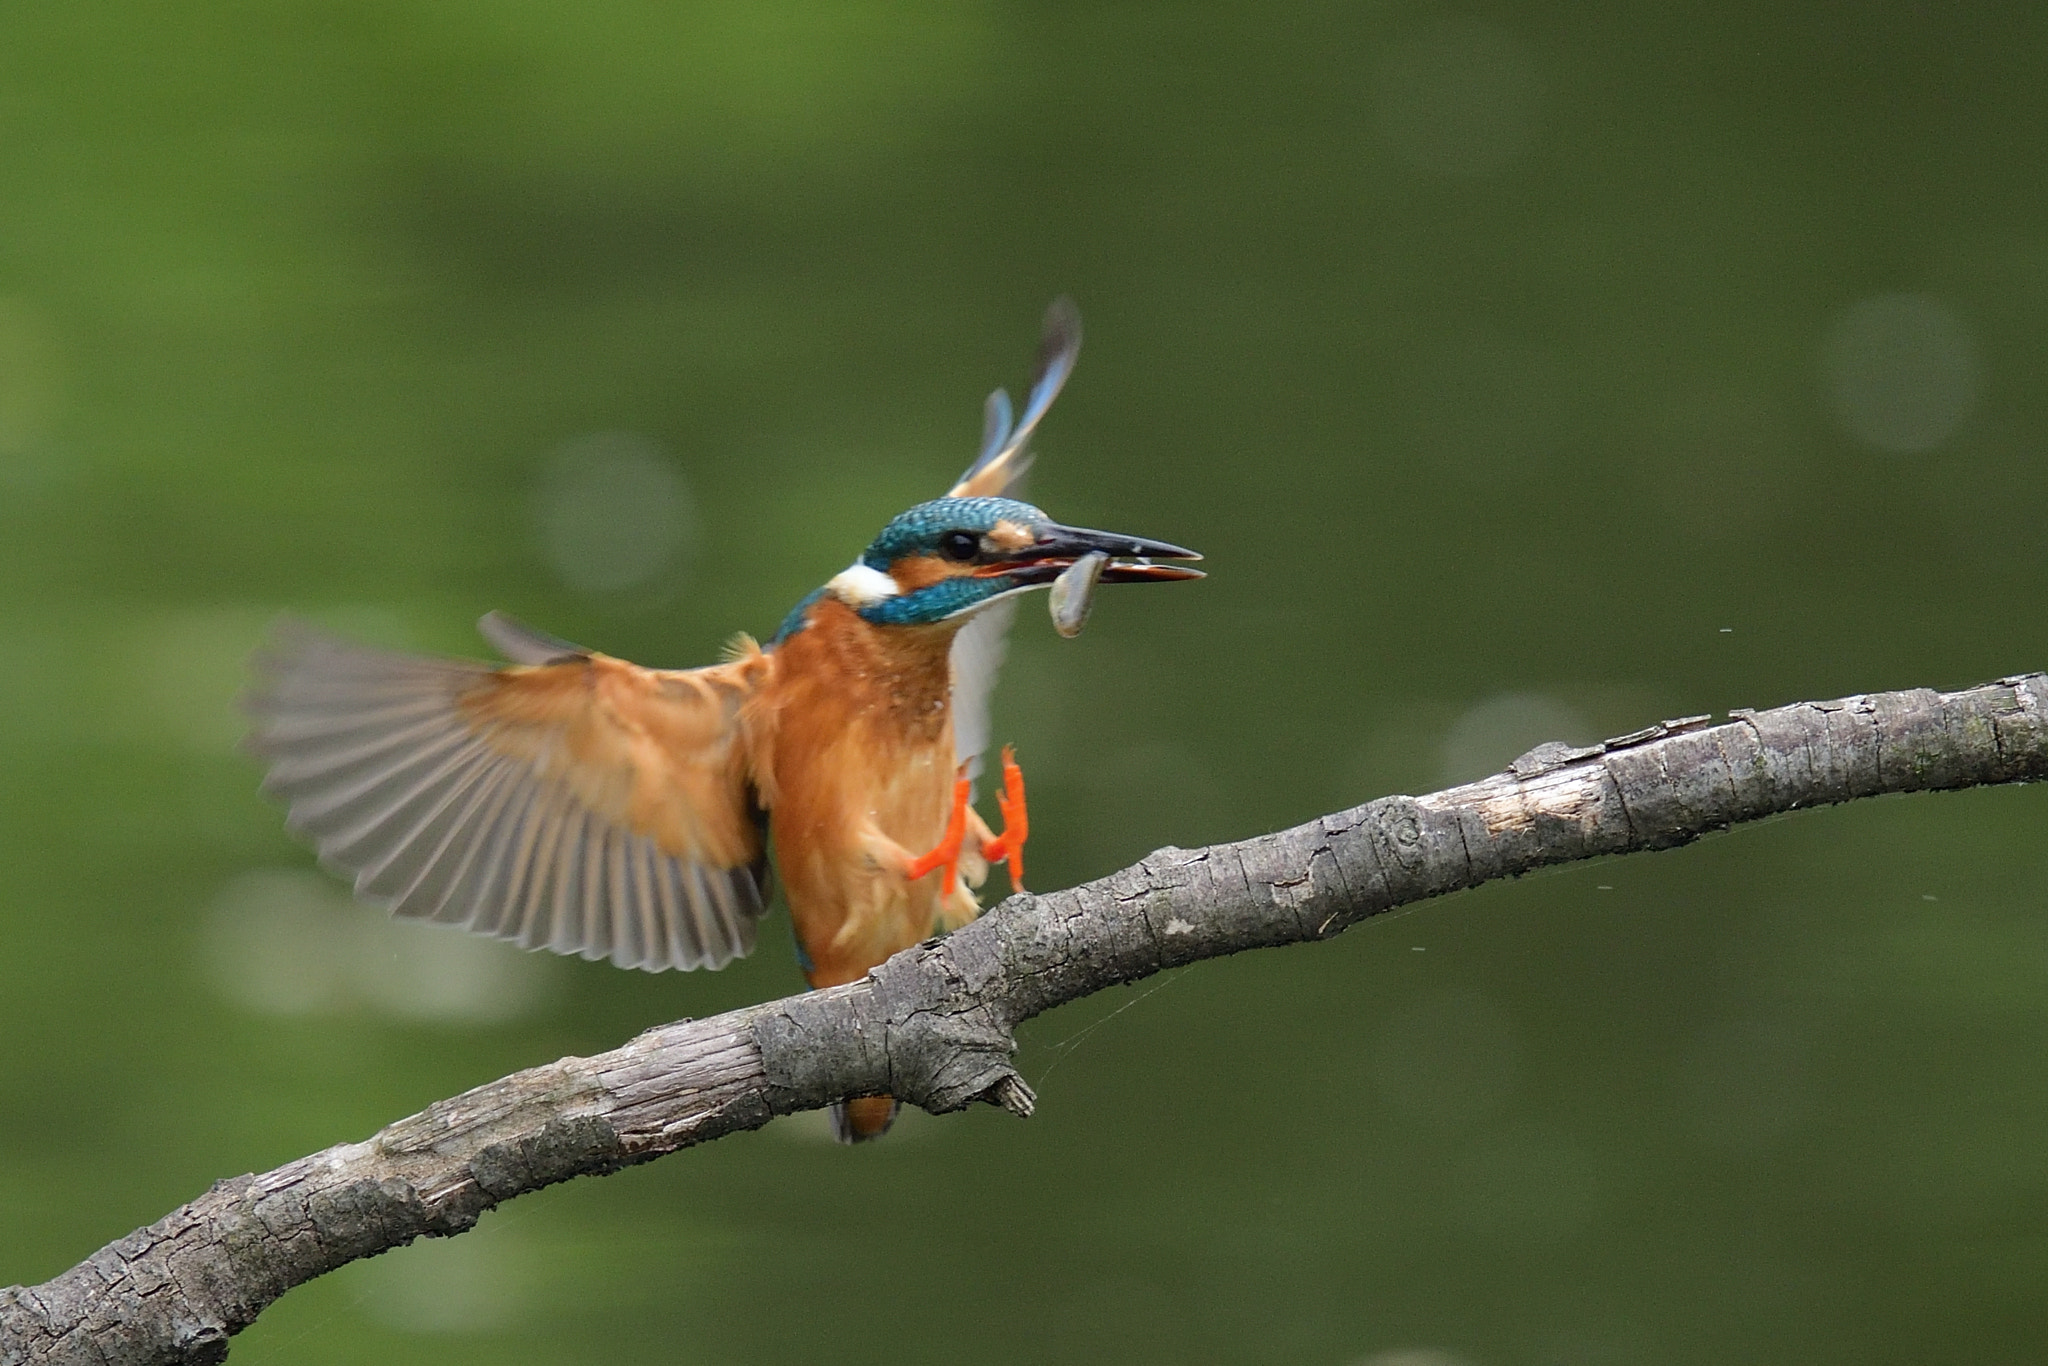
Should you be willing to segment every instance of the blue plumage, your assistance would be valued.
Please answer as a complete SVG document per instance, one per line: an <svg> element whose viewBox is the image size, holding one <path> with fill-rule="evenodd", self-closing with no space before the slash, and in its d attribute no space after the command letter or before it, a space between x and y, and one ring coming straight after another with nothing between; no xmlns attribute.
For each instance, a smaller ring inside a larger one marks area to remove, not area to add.
<svg viewBox="0 0 2048 1366"><path fill-rule="evenodd" d="M877 603L858 609L858 616L874 625L925 625L945 620L1019 587L1018 583L1007 576L949 578L915 591L884 599Z"/></svg>
<svg viewBox="0 0 2048 1366"><path fill-rule="evenodd" d="M960 530L978 535L991 531L999 521L1009 521L1031 531L1052 523L1042 510L1018 500L1000 497L939 498L918 505L892 519L863 554L861 563L884 573L896 560L909 556L937 553L942 536Z"/></svg>
<svg viewBox="0 0 2048 1366"><path fill-rule="evenodd" d="M786 615L775 634L769 642L771 646L778 644L805 627L808 610L827 593L828 588L820 587L806 594Z"/></svg>

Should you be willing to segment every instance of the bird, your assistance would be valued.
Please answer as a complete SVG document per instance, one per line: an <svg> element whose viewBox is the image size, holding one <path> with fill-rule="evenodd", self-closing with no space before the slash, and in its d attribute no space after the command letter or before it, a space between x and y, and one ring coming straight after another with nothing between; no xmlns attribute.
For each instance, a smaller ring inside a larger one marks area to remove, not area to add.
<svg viewBox="0 0 2048 1366"><path fill-rule="evenodd" d="M297 620L282 622L255 661L256 682L244 700L265 791L285 803L287 823L363 898L406 918L449 923L522 945L648 971L720 967L750 951L778 880L810 988L852 983L895 953L975 918L985 877L1000 862L1019 892L1029 825L1022 769L1006 746L995 796L1004 830L992 830L972 803L990 733L988 704L1018 599L1075 568L1084 585L1200 579L1196 553L1162 541L1063 525L1015 495L1032 458L1028 443L1074 366L1082 337L1079 313L1063 296L1045 314L1035 376L1020 415L1000 388L986 398L980 451L949 492L896 515L848 567L800 600L765 643L739 634L717 664L689 669L648 668L554 637L496 611L478 625L505 665L391 652L336 637ZM832 1106L833 1133L846 1143L879 1137L896 1117L895 1098L870 1095Z"/></svg>

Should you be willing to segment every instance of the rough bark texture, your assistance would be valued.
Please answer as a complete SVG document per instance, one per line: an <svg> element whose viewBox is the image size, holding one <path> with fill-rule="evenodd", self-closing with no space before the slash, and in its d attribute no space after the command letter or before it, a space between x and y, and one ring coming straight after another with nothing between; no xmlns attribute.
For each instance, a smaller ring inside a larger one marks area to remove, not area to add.
<svg viewBox="0 0 2048 1366"><path fill-rule="evenodd" d="M557 1181L605 1172L852 1095L888 1093L940 1113L981 1100L1029 1115L1033 1096L1010 1064L1015 1025L1059 1004L1184 963L1253 948L1331 937L1370 915L1550 864L1677 845L1746 819L1871 795L2029 780L2048 776L2048 676L2031 675L1950 694L1913 690L1733 714L1726 724L1685 717L1589 748L1541 745L1497 777L1422 797L1392 796L1271 835L1197 850L1163 849L1115 875L1058 893L1013 897L965 929L897 955L860 982L651 1031L606 1055L565 1059L499 1080L399 1121L364 1142L338 1146L261 1175L235 1177L40 1286L0 1289L0 1366L73 1362L107 1366L221 1361L230 1338L286 1290L345 1263L427 1236L460 1234L495 1204Z"/></svg>

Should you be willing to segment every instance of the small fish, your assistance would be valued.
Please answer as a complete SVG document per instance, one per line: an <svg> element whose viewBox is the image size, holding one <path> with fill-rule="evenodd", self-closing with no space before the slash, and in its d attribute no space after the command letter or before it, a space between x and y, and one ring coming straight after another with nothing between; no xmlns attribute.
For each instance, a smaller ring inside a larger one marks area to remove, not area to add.
<svg viewBox="0 0 2048 1366"><path fill-rule="evenodd" d="M1049 609L1054 628L1062 637L1072 639L1081 633L1092 608L1094 592L1109 558L1107 554L1097 551L1083 555L1057 577L1050 590Z"/></svg>

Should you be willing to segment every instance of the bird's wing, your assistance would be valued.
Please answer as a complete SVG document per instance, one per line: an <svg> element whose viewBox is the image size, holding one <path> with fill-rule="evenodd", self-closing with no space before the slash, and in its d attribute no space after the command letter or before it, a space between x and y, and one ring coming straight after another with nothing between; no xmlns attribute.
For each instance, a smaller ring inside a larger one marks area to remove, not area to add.
<svg viewBox="0 0 2048 1366"><path fill-rule="evenodd" d="M1013 423L1010 399L1002 388L991 393L986 403L983 439L977 458L949 493L950 497L1013 495L1032 462L1028 441L1073 369L1082 339L1080 314L1073 301L1063 296L1051 303L1044 318L1036 372L1022 416ZM1007 634L1016 612L1015 598L1004 598L978 613L956 634L951 650L952 702L957 758L976 777L990 739L989 703L1006 649Z"/></svg>
<svg viewBox="0 0 2048 1366"><path fill-rule="evenodd" d="M592 655L592 651L541 631L503 612L493 610L485 614L476 624L480 635L508 661L522 665L541 665Z"/></svg>
<svg viewBox="0 0 2048 1366"><path fill-rule="evenodd" d="M249 747L269 765L264 788L289 804L289 825L312 838L326 864L353 876L357 893L404 916L450 923L519 944L642 969L717 967L751 951L764 900L765 861L762 822L753 800L738 719L742 704L771 664L758 650L720 666L686 671L650 670L558 641L495 614L482 627L501 651L530 662L506 668L373 650L287 622L258 661L259 683L246 704L255 724Z"/></svg>
<svg viewBox="0 0 2048 1366"><path fill-rule="evenodd" d="M982 756L991 741L990 701L1007 648L1007 635L1016 613L1015 597L1000 600L975 614L956 634L950 650L951 686L956 762L967 765L969 777L979 777Z"/></svg>
<svg viewBox="0 0 2048 1366"><path fill-rule="evenodd" d="M991 393L986 403L983 441L978 457L949 492L948 497L1000 496L1015 488L1030 463L1028 440L1073 370L1082 339L1081 318L1072 300L1062 296L1050 305L1044 318L1036 372L1022 416L1012 425L1010 400L1002 388Z"/></svg>

